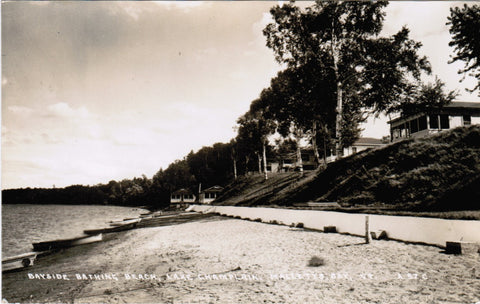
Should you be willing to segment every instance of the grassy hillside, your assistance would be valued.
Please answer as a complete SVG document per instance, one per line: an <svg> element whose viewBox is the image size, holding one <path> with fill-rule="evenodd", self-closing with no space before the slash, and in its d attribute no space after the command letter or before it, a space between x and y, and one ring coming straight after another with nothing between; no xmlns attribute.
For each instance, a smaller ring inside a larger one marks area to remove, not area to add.
<svg viewBox="0 0 480 304"><path fill-rule="evenodd" d="M361 207L383 209L427 211L480 210L480 126L473 126L466 128L458 128L425 138L406 140L388 145L381 149L364 151L330 164L326 167L300 177L298 172L273 175L268 181L263 181L261 175L241 179L227 188L218 203L225 205L270 205L291 206L295 203L314 201L335 201L345 208L357 208Z"/></svg>

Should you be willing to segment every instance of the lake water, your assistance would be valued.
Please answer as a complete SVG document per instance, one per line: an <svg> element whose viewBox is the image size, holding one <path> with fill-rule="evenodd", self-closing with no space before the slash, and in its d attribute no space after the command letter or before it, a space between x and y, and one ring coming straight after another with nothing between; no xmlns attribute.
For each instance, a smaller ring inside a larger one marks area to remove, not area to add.
<svg viewBox="0 0 480 304"><path fill-rule="evenodd" d="M146 210L130 207L105 206L67 205L8 205L2 204L2 257L6 257L33 251L32 243L37 242L68 238L79 236L83 236L83 230L107 227L109 226L108 222L133 217L138 217L140 213L145 213Z"/></svg>

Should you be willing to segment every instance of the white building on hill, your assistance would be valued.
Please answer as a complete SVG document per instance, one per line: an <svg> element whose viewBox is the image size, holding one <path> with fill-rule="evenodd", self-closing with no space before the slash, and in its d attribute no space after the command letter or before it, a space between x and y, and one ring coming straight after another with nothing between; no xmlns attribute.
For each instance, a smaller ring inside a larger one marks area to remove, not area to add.
<svg viewBox="0 0 480 304"><path fill-rule="evenodd" d="M472 102L454 102L439 109L408 116L400 116L389 121L390 127L390 134L392 142L412 137L420 137L461 126L468 126L474 124L480 124L480 103Z"/></svg>

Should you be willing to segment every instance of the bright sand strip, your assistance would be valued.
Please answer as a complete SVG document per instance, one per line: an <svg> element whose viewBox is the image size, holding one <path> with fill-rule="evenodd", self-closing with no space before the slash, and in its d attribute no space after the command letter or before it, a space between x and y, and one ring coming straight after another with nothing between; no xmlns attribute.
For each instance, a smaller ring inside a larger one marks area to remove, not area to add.
<svg viewBox="0 0 480 304"><path fill-rule="evenodd" d="M363 238L337 234L328 234L283 226L216 217L205 220L172 226L139 229L116 234L112 240L100 243L72 248L57 254L45 257L29 270L3 275L2 297L10 302L115 303L475 303L480 301L480 256L463 256L445 255L438 247L406 244L394 241L373 241L369 244L363 244ZM324 259L325 266L309 267L308 262L313 255ZM42 279L47 274L60 274L64 278L54 280Z"/></svg>

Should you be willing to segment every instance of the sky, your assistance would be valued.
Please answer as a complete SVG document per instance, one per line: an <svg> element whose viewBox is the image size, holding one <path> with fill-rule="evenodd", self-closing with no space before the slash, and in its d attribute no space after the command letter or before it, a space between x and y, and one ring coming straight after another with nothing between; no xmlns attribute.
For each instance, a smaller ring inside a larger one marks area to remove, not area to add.
<svg viewBox="0 0 480 304"><path fill-rule="evenodd" d="M274 60L273 52L266 47L262 30L270 21L269 8L278 3L272 1L206 2L129 2L106 1L38 2L2 2L2 109L2 171L2 189L26 187L62 187L74 184L92 185L144 175L150 178L160 169L198 149L219 142L227 142L235 136L236 119L247 111L250 104L281 68ZM411 38L423 42L421 53L428 57L433 67L433 73L446 83L449 90L458 90L461 101L480 101L477 92L470 94L463 89L475 86L475 80L468 77L461 83L462 76L457 74L463 63L447 64L453 50L447 46L450 39L446 23L450 5L462 5L458 2L391 2L387 9L383 35L391 35L406 25L411 29ZM365 123L363 136L378 137L389 134L386 119L381 117Z"/></svg>

